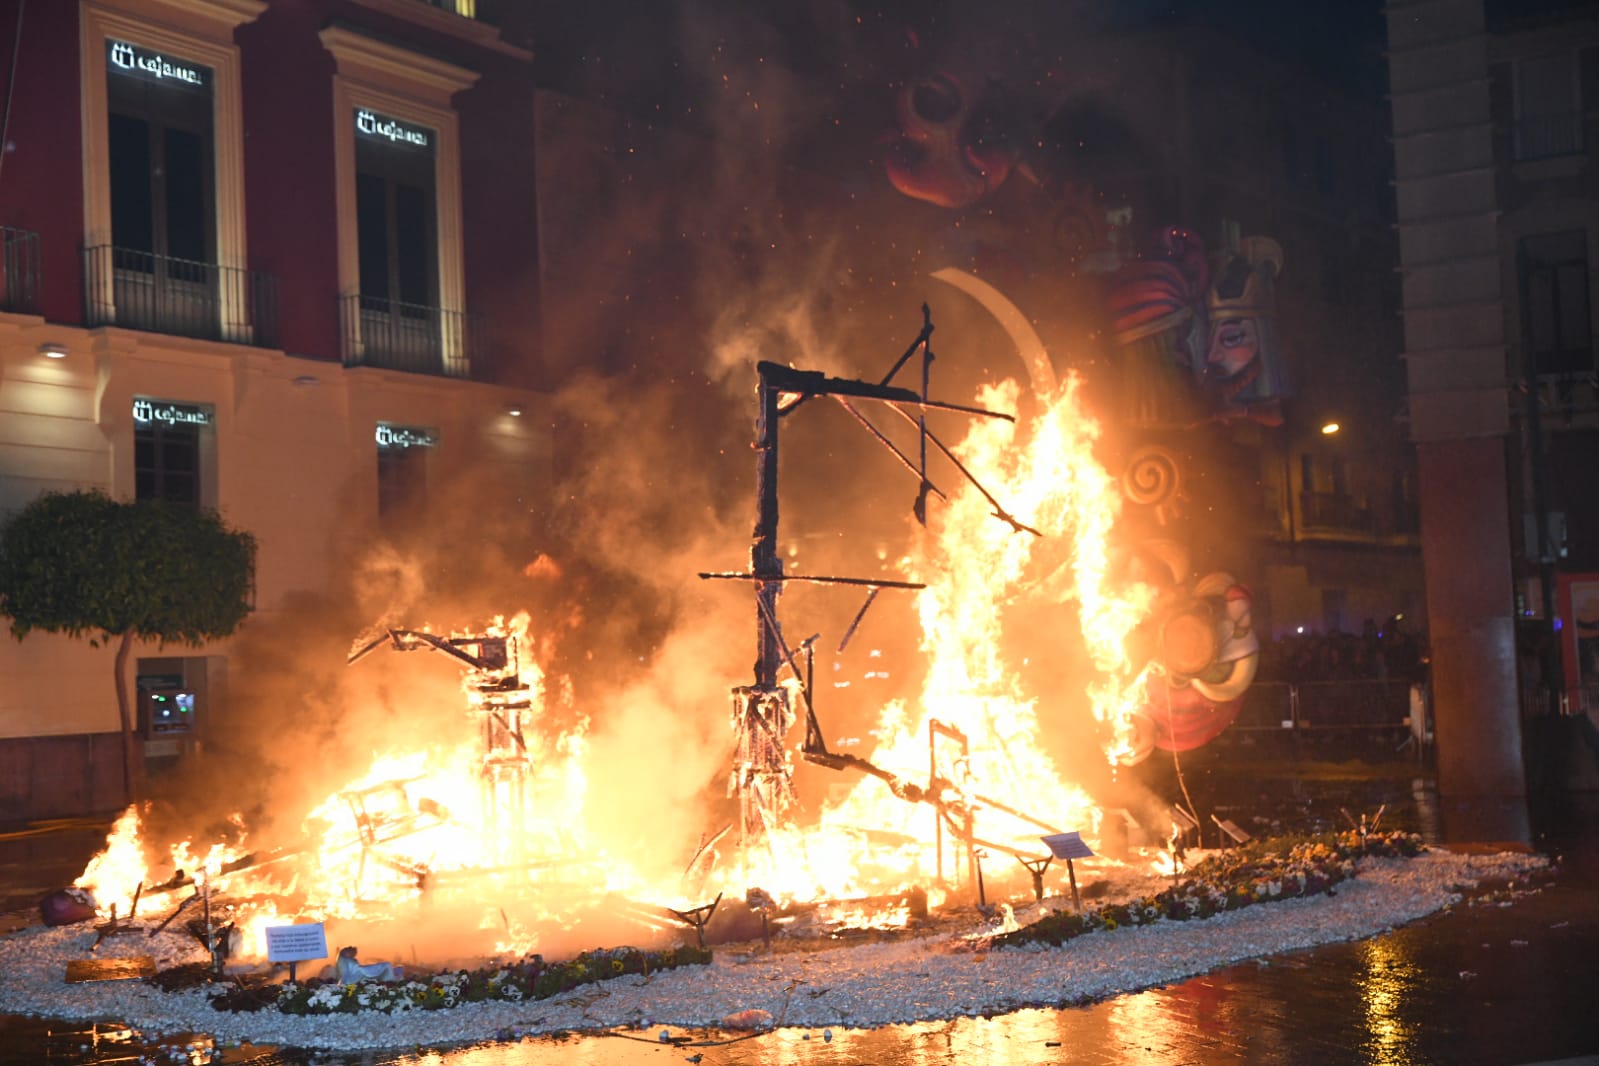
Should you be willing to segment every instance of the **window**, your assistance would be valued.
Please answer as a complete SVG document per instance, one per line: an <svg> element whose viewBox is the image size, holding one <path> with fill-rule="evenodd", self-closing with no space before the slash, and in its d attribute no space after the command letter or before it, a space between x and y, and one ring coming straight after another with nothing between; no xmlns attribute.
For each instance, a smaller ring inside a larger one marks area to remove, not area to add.
<svg viewBox="0 0 1599 1066"><path fill-rule="evenodd" d="M1337 496L1347 495L1347 466L1342 458L1325 455L1318 456L1307 452L1301 454L1301 478L1304 491Z"/></svg>
<svg viewBox="0 0 1599 1066"><path fill-rule="evenodd" d="M172 426L156 424L135 427L135 479L137 499L161 499L199 506L199 430L193 425Z"/></svg>
<svg viewBox="0 0 1599 1066"><path fill-rule="evenodd" d="M211 413L207 407L138 398L133 402L135 495L137 499L162 499L200 507L206 496L202 475L202 457L206 443L204 435L211 422Z"/></svg>
<svg viewBox="0 0 1599 1066"><path fill-rule="evenodd" d="M1593 370L1586 232L1578 230L1522 238L1519 253L1521 275L1523 330L1539 375L1583 374Z"/></svg>
<svg viewBox="0 0 1599 1066"><path fill-rule="evenodd" d="M265 6L228 0L191 0L165 9L159 24L139 16L146 6L120 0L87 0L82 4L81 61L84 239L86 320L93 326L107 323L231 341L251 341L251 290L243 269L246 257L243 216L243 154L238 52L233 31Z"/></svg>
<svg viewBox="0 0 1599 1066"><path fill-rule="evenodd" d="M91 249L90 272L110 270L121 324L188 335L216 319L216 298L211 71L206 67L114 39L107 39L108 158L111 208L111 248Z"/></svg>
<svg viewBox="0 0 1599 1066"><path fill-rule="evenodd" d="M437 306L437 246L434 145L437 133L359 107L354 113L356 164L356 213L362 337L368 345L378 344L397 358L429 360L438 356L440 339Z"/></svg>
<svg viewBox="0 0 1599 1066"><path fill-rule="evenodd" d="M429 452L437 444L437 435L433 430L379 423L376 430L378 487L378 509L380 517L391 516L416 509L425 504L427 481L427 460Z"/></svg>
<svg viewBox="0 0 1599 1066"><path fill-rule="evenodd" d="M212 148L212 72L207 68L145 50L121 40L107 39L108 132L113 244L122 249L199 261L214 258Z"/></svg>
<svg viewBox="0 0 1599 1066"><path fill-rule="evenodd" d="M1515 83L1515 155L1517 160L1524 161L1574 154L1581 150L1581 124L1576 57L1574 51L1517 61Z"/></svg>
<svg viewBox="0 0 1599 1066"><path fill-rule="evenodd" d="M338 25L323 30L320 38L334 57L335 154L342 331L345 363L462 376L470 371L461 246L460 160L453 95L475 84L477 73L364 36Z"/></svg>

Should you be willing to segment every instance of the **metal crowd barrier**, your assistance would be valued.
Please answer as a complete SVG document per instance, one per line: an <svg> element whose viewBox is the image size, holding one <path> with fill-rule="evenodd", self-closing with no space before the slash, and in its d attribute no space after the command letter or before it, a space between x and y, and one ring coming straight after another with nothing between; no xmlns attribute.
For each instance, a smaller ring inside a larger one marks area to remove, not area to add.
<svg viewBox="0 0 1599 1066"><path fill-rule="evenodd" d="M1367 752L1378 745L1391 752L1407 751L1419 758L1431 745L1430 705L1424 687L1413 692L1410 683L1398 680L1362 679L1318 682L1258 682L1246 692L1237 718L1222 738L1236 744L1297 753L1302 750L1346 747Z"/></svg>

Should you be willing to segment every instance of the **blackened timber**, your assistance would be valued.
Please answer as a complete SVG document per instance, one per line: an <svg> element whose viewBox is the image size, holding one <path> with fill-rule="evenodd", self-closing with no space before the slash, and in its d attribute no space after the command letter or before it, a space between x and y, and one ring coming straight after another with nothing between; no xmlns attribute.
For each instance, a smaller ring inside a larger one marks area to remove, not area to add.
<svg viewBox="0 0 1599 1066"><path fill-rule="evenodd" d="M915 803L927 803L937 810L954 835L969 846L984 847L1010 854L1019 858L1025 854L1013 845L980 838L953 817L952 813L966 814L964 806L949 803L939 798L934 790L923 788L873 764L864 758L842 753L801 750L804 760L835 770L856 769L882 780L898 798ZM1042 825L1038 820L1007 808L1001 808L1027 821ZM990 806L1001 807L991 801Z"/></svg>
<svg viewBox="0 0 1599 1066"><path fill-rule="evenodd" d="M464 643L476 643L476 641L448 640L431 633L393 629L387 629L382 636L376 638L347 656L347 664L352 665L384 643L391 643L396 650L405 651L412 650L421 645L429 646L455 658L478 670L491 670L496 667L486 661L465 651L460 645Z"/></svg>
<svg viewBox="0 0 1599 1066"><path fill-rule="evenodd" d="M751 580L776 583L796 581L824 584L839 584L861 586L871 588L893 588L915 590L926 588L925 583L908 582L869 578L829 577L804 575L782 575L774 577L766 577L755 573L733 572L701 572L697 575L702 579Z"/></svg>
<svg viewBox="0 0 1599 1066"><path fill-rule="evenodd" d="M841 653L845 650L868 610L881 590L873 586L869 591L866 599L852 621L836 650Z"/></svg>
<svg viewBox="0 0 1599 1066"><path fill-rule="evenodd" d="M918 420L920 445L919 454L920 459L918 472L920 481L918 494L914 504L914 513L919 523L925 526L927 497L932 485L927 476L927 443L926 406L928 401L930 386L930 370L934 356L929 341L923 344L921 402L922 410ZM927 317L925 305L923 317Z"/></svg>
<svg viewBox="0 0 1599 1066"><path fill-rule="evenodd" d="M757 596L757 604L771 635L799 683L806 714L806 749L814 748L825 752L826 748L813 699L813 676L810 671L802 672L795 656L786 644L775 616L767 611L762 600ZM812 644L817 637L812 636L801 645L802 650L809 651ZM772 736L773 743L781 747L782 740L781 736ZM762 720L763 728L767 728L770 736L770 726Z"/></svg>
<svg viewBox="0 0 1599 1066"><path fill-rule="evenodd" d="M934 433L927 431L925 435L989 503L993 508L993 514L1019 532L1024 531L1042 537L1042 533L1036 529L1021 522L1006 511L954 454ZM902 417L914 424L918 424L919 420L897 406L889 405Z"/></svg>
<svg viewBox="0 0 1599 1066"><path fill-rule="evenodd" d="M950 411L1015 421L1015 415L972 406L927 400L913 390L890 386L882 386L852 379L831 378L818 371L803 371L763 360L757 365L765 391L812 395L848 395L914 405L921 408ZM774 394L773 405L775 409L776 399Z"/></svg>
<svg viewBox="0 0 1599 1066"><path fill-rule="evenodd" d="M760 366L759 408L756 430L758 512L751 545L751 573L756 582L757 659L754 668L756 688L775 689L780 662L777 641L763 616L776 616L776 604L784 574L782 561L778 553L777 538L779 517L778 462L779 393L766 376L766 367L783 370L779 365L762 362Z"/></svg>
<svg viewBox="0 0 1599 1066"><path fill-rule="evenodd" d="M909 802L928 802L938 806L938 802L919 786L877 766L864 758L848 754L802 749L800 754L806 761L835 770L856 769L884 781L896 796Z"/></svg>
<svg viewBox="0 0 1599 1066"><path fill-rule="evenodd" d="M920 403L920 396L912 390L891 386L883 386L857 380L830 377L819 371L806 371L767 361L760 361L757 368L763 385L769 389L792 393L823 395L851 395L890 401Z"/></svg>
<svg viewBox="0 0 1599 1066"><path fill-rule="evenodd" d="M923 499L929 490L943 499L947 499L946 494L935 485L928 481L925 474L925 440L923 444L923 462L920 468L896 445L890 440L856 407L843 397L834 395L834 399L896 457L903 466L921 480ZM920 516L925 517L925 503L921 503Z"/></svg>
<svg viewBox="0 0 1599 1066"><path fill-rule="evenodd" d="M928 343L934 328L930 318L930 308L925 302L922 306L923 320L923 325L919 334L881 381L880 384L887 386L916 351Z"/></svg>

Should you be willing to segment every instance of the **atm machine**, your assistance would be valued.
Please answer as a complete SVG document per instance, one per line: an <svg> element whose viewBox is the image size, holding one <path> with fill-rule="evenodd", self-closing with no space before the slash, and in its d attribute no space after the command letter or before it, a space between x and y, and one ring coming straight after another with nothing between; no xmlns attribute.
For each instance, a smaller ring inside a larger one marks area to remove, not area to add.
<svg viewBox="0 0 1599 1066"><path fill-rule="evenodd" d="M197 728L197 701L195 689L187 685L182 675L140 675L137 679L137 730L143 738L146 757L153 760L162 760L183 755L192 748Z"/></svg>

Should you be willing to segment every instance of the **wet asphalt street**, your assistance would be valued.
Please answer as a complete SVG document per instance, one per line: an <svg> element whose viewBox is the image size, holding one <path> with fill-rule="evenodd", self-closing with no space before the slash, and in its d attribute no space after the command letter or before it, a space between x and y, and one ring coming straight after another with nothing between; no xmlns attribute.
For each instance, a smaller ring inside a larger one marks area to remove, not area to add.
<svg viewBox="0 0 1599 1066"><path fill-rule="evenodd" d="M1370 940L1328 946L1222 969L1191 980L1086 1006L862 1031L781 1030L734 1042L677 1047L662 1044L647 1032L395 1052L328 1053L248 1046L224 1049L214 1061L262 1066L571 1066L579 1064L739 1066L776 1063L816 1066L882 1066L1195 1063L1472 1064L1592 1063L1599 1066L1599 794L1548 797L1533 809L1533 846L1559 860L1552 885L1499 906L1459 907ZM1196 764L1187 776L1197 804L1234 820L1261 819L1262 831L1330 828L1343 824L1341 810L1372 811L1387 803L1384 826L1413 829L1436 839L1439 829L1435 797L1425 771L1400 764L1274 762L1247 767ZM0 1016L0 1066L184 1061L179 1044L208 1045L203 1035L151 1048L132 1044L113 1018L100 1025ZM0 912L28 910L43 891L71 881L100 841L93 827L66 826L22 836L0 835Z"/></svg>

